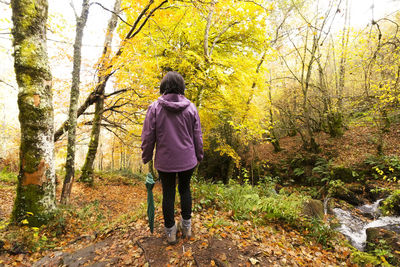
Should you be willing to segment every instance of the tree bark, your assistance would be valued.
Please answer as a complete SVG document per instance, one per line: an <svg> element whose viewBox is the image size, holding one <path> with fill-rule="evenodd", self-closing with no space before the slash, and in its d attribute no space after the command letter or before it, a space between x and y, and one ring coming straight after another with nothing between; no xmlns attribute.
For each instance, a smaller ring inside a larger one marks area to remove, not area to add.
<svg viewBox="0 0 400 267"><path fill-rule="evenodd" d="M98 89L98 96L96 97L95 108L95 113L92 128L90 141L89 145L89 149L86 158L85 163L82 169L82 174L80 178L81 180L89 185L93 185L93 164L96 156L99 140L102 118L104 106L104 93L106 84L106 80L110 77L106 72L108 68L110 59L112 38L113 38L113 33L117 25L118 15L120 11L121 0L116 0L114 7L114 11L110 19L108 24L106 36L104 44L104 49L102 55L102 59L99 66L98 77L98 84L102 86Z"/></svg>
<svg viewBox="0 0 400 267"><path fill-rule="evenodd" d="M272 83L271 78L269 83L270 85L268 89L268 96L270 104L269 107L270 123L271 127L270 134L271 142L274 148L274 152L279 152L282 150L280 146L279 140L276 135L275 132L273 112L272 107L273 107L272 96Z"/></svg>
<svg viewBox="0 0 400 267"><path fill-rule="evenodd" d="M86 157L84 165L82 168L82 172L80 180L86 183L91 186L94 182L93 177L93 164L96 156L99 140L101 125L102 116L104 105L104 86L101 92L99 92L100 95L95 105L95 113L92 128L88 151Z"/></svg>
<svg viewBox="0 0 400 267"><path fill-rule="evenodd" d="M72 83L70 97L70 103L68 125L68 143L67 147L66 170L62 191L61 200L61 204L67 204L69 201L75 174L75 157L77 114L79 95L80 78L81 60L81 54L83 31L87 21L89 10L89 0L83 0L82 7L81 16L77 19L75 43L74 44L74 53L72 77Z"/></svg>
<svg viewBox="0 0 400 267"><path fill-rule="evenodd" d="M47 0L11 0L13 26L14 65L19 91L18 97L19 117L21 132L20 159L20 169L18 178L17 193L12 214L12 222L19 223L26 219L30 226L39 226L47 223L56 207L55 200L55 183L53 125L53 112L51 82L52 78L48 61L46 39L46 25L48 14L48 5Z"/></svg>
<svg viewBox="0 0 400 267"><path fill-rule="evenodd" d="M309 62L307 66L306 76L302 87L303 95L303 106L302 104L304 114L306 131L307 137L305 145L306 149L310 151L315 153L319 152L319 146L316 142L313 133L311 125L311 113L310 109L308 105L308 94L312 71L312 67L315 60L315 54L317 50L318 46L319 40L320 39L313 35L313 43L312 48L310 52L310 58Z"/></svg>
<svg viewBox="0 0 400 267"><path fill-rule="evenodd" d="M114 170L115 167L113 166L115 165L114 162L114 158L115 142L115 136L113 136L112 148L111 155L111 170Z"/></svg>
<svg viewBox="0 0 400 267"><path fill-rule="evenodd" d="M343 92L345 83L346 67L347 52L348 46L349 37L350 29L349 22L350 18L349 17L350 15L349 4L348 0L346 0L346 10L342 36L342 41L341 48L342 48L340 60L339 73L339 81L337 93L338 101L338 110L342 115L343 111Z"/></svg>

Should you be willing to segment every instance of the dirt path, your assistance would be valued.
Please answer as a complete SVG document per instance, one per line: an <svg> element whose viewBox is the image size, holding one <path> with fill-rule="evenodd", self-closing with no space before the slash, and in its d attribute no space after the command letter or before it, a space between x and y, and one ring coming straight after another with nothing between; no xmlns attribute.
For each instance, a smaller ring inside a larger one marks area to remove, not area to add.
<svg viewBox="0 0 400 267"><path fill-rule="evenodd" d="M180 238L178 244L170 246L166 243L163 233L163 226L157 222L155 232L152 236L149 232L147 223L144 219L140 219L123 228L112 231L102 238L97 239L86 247L70 252L53 252L36 262L34 266L253 266L350 266L349 260L350 250L344 247L338 247L334 250L328 251L317 245L311 245L298 233L294 231L288 232L279 225L255 228L250 222L238 223L234 222L230 225L215 225L208 227L204 225L212 225L213 219L207 217L207 212L196 215L194 229L197 234L189 240L184 240ZM200 217L204 219L202 224Z"/></svg>

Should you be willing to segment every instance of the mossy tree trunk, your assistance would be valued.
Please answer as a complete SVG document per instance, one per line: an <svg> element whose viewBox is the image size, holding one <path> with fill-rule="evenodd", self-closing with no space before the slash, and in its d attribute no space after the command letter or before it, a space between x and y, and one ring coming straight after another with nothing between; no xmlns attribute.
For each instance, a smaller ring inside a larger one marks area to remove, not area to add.
<svg viewBox="0 0 400 267"><path fill-rule="evenodd" d="M104 87L101 93L100 91L100 95L95 105L95 114L94 116L89 147L84 165L82 168L82 174L80 180L88 184L89 185L93 185L93 177L94 163L97 152L99 141L101 127L102 115L104 107Z"/></svg>
<svg viewBox="0 0 400 267"><path fill-rule="evenodd" d="M19 223L26 219L30 226L39 226L46 223L55 209L55 172L54 167L53 112L51 82L52 78L48 62L46 39L46 25L48 13L48 5L47 0L11 0L13 26L14 65L19 91L18 97L19 117L21 132L20 157L20 170L18 178L17 193L12 214L13 223Z"/></svg>
<svg viewBox="0 0 400 267"><path fill-rule="evenodd" d="M273 109L272 90L272 79L270 78L268 91L269 107L270 123L271 131L270 129L270 134L271 142L274 148L274 152L279 152L282 150L280 146L279 140L276 135L275 132L274 126L275 122L274 123Z"/></svg>
<svg viewBox="0 0 400 267"><path fill-rule="evenodd" d="M66 170L62 191L61 199L61 203L67 204L69 201L75 174L75 150L76 136L77 114L79 95L80 78L81 60L81 54L83 31L87 21L89 9L89 0L83 0L82 7L81 16L76 18L77 23L76 26L76 33L74 47L73 69L72 74L72 81L70 97L69 117L67 129L68 129L68 143L67 147Z"/></svg>
<svg viewBox="0 0 400 267"><path fill-rule="evenodd" d="M101 57L101 61L98 68L98 84L101 86L98 91L96 96L95 109L94 119L93 119L91 135L88 152L86 156L85 164L82 168L82 174L80 180L90 185L94 184L93 183L93 166L97 151L99 141L101 126L102 118L104 107L104 94L105 88L107 81L110 76L107 72L109 71L109 63L111 51L111 45L114 31L117 25L118 15L120 11L121 0L115 0L114 11L110 19L108 24L106 36L104 44L104 49Z"/></svg>

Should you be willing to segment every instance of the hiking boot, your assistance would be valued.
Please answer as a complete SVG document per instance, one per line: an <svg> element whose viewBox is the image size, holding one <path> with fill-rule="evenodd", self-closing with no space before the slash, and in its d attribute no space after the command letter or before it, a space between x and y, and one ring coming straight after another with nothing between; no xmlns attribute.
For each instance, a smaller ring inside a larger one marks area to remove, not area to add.
<svg viewBox="0 0 400 267"><path fill-rule="evenodd" d="M176 225L174 224L175 225L170 228L165 228L166 236L167 236L167 240L168 244L172 245L177 243L176 237L177 229Z"/></svg>
<svg viewBox="0 0 400 267"><path fill-rule="evenodd" d="M180 231L182 232L182 237L185 238L190 238L192 234L191 227L191 219L186 220L181 217L181 221L178 226Z"/></svg>

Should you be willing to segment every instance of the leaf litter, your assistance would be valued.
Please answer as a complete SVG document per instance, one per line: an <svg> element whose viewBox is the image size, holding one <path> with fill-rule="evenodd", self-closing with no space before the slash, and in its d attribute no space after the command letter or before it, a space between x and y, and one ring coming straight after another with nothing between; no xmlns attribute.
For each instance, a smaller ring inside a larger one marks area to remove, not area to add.
<svg viewBox="0 0 400 267"><path fill-rule="evenodd" d="M22 254L12 255L4 250L0 255L0 265L11 266L56 266L60 265L72 266L77 265L88 266L96 263L96 266L342 266L351 266L350 257L351 251L342 241L336 241L334 249L325 249L320 245L303 237L297 230L277 222L272 222L262 226L256 226L250 221L236 221L231 218L230 212L218 211L211 209L201 210L193 214L193 236L189 239L182 239L178 232L178 243L170 247L165 240L160 198L161 192L160 184L156 184L155 190L156 206L155 229L154 234L150 233L145 213L146 190L141 182L130 184L108 184L101 179L92 189L76 182L72 195L71 206L78 210L85 210L92 203L96 203L96 210L91 216L103 215L102 220L96 220L82 216L91 223L82 225L82 220L75 218L68 218L65 234L52 238L53 248L46 247L35 251L26 251ZM3 201L1 205L12 205L11 198L7 201ZM5 220L11 214L6 214L1 218Z"/></svg>

